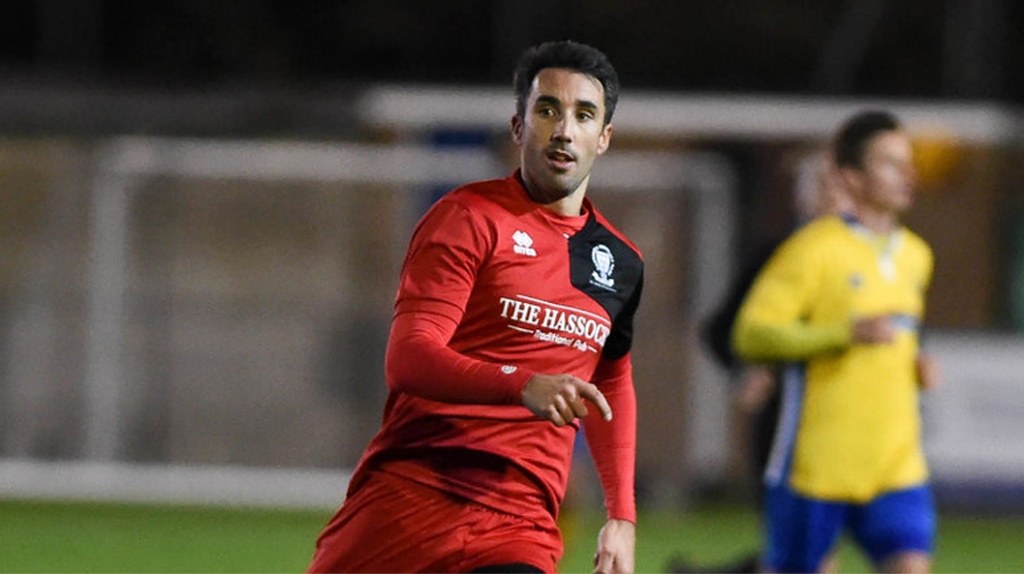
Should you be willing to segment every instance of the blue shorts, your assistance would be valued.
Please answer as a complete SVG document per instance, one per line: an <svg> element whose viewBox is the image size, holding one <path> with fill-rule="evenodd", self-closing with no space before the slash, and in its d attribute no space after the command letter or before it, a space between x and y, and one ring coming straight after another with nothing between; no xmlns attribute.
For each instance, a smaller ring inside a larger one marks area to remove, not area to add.
<svg viewBox="0 0 1024 574"><path fill-rule="evenodd" d="M844 529L848 528L854 539L877 566L896 552L915 551L932 554L936 529L936 519L934 501L930 487L924 486L886 493L866 503L854 504L826 501L804 497L795 493L785 483L768 488L765 501L765 525L767 540L763 561L768 569L778 572L817 572Z"/></svg>

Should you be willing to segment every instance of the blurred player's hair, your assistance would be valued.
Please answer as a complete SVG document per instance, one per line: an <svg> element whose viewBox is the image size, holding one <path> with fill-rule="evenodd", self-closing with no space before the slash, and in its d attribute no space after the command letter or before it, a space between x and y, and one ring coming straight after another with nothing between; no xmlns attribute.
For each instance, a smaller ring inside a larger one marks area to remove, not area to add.
<svg viewBox="0 0 1024 574"><path fill-rule="evenodd" d="M898 131L902 129L900 121L890 112L879 110L866 110L855 114L846 120L839 129L833 141L833 154L836 167L851 167L860 169L864 167L864 158L868 144L875 136L883 132Z"/></svg>

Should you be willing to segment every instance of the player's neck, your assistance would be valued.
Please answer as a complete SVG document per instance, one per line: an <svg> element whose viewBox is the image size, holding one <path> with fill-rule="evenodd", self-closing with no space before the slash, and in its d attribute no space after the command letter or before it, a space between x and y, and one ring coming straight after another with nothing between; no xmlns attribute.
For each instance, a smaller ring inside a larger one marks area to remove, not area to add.
<svg viewBox="0 0 1024 574"><path fill-rule="evenodd" d="M543 206L558 215L570 217L575 217L582 214L582 207L589 179L589 175L573 192L551 203L543 204Z"/></svg>
<svg viewBox="0 0 1024 574"><path fill-rule="evenodd" d="M881 235L887 235L898 229L900 225L898 215L890 211L873 209L864 205L858 207L855 212L856 218L860 224L872 232Z"/></svg>
<svg viewBox="0 0 1024 574"><path fill-rule="evenodd" d="M582 205L584 194L578 191L560 200L544 206L557 214L563 216L575 217L582 214Z"/></svg>
<svg viewBox="0 0 1024 574"><path fill-rule="evenodd" d="M557 194L549 194L546 199L544 193L538 193L534 183L530 182L523 171L519 170L516 174L518 180L531 200L540 204L547 209L558 215L572 217L582 215L582 207L589 181L589 175L583 180L575 190L553 201L544 201Z"/></svg>

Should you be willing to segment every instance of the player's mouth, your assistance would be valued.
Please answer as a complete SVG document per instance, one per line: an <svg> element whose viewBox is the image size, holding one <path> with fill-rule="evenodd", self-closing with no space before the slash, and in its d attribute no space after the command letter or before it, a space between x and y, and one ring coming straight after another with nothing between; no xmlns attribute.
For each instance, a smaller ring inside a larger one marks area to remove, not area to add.
<svg viewBox="0 0 1024 574"><path fill-rule="evenodd" d="M545 156L548 160L549 164L557 170L564 171L570 169L576 160L575 156L571 153L567 151L558 149L547 150Z"/></svg>

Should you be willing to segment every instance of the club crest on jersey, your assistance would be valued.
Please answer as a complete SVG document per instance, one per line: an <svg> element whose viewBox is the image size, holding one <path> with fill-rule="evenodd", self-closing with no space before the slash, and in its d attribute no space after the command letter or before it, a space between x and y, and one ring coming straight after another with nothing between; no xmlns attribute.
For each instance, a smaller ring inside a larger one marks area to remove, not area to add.
<svg viewBox="0 0 1024 574"><path fill-rule="evenodd" d="M591 259L595 268L591 275L591 283L607 290L614 291L615 280L611 276L615 266L614 256L609 248L603 244L599 244L594 246L591 252Z"/></svg>
<svg viewBox="0 0 1024 574"><path fill-rule="evenodd" d="M515 253L532 257L537 257L537 252L532 247L534 241L529 234L520 230L516 230L512 237L515 243L513 248Z"/></svg>

